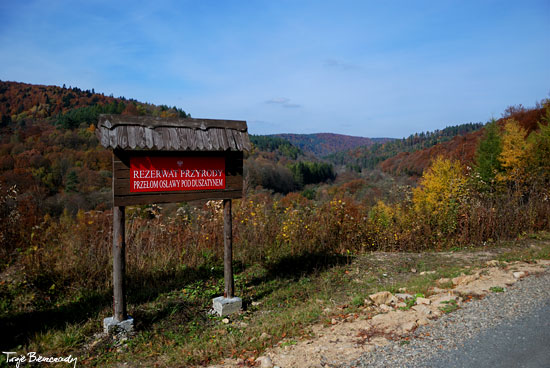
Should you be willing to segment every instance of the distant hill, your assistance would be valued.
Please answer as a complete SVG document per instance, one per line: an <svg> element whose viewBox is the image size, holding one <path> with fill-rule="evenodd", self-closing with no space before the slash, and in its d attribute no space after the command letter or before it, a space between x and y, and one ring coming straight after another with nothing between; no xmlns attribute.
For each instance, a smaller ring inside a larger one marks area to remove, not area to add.
<svg viewBox="0 0 550 368"><path fill-rule="evenodd" d="M276 134L275 136L283 138L287 140L292 144L305 152L309 152L319 157L328 155L334 153L348 150L363 146L370 146L376 143L384 143L392 140L392 138L369 138L329 133L319 133L315 134Z"/></svg>
<svg viewBox="0 0 550 368"><path fill-rule="evenodd" d="M368 146L359 147L351 150L335 153L326 157L329 161L337 165L342 165L359 172L363 169L374 169L381 162L394 156L417 151L430 147L442 142L448 141L459 135L465 134L479 129L484 125L481 123L469 123L449 127L431 132L416 133L406 138L393 140Z"/></svg>
<svg viewBox="0 0 550 368"><path fill-rule="evenodd" d="M189 116L186 112L180 109L163 105L158 106L120 97L106 96L93 90L82 90L76 87L32 85L24 83L0 81L0 195L13 188L35 208L37 213L42 210L48 213L58 215L66 208L73 214L79 209L86 210L108 206L110 199L112 161L111 152L100 146L94 133L99 114L108 113L131 115L150 115L162 117Z"/></svg>
<svg viewBox="0 0 550 368"><path fill-rule="evenodd" d="M90 90L83 90L77 87L35 85L17 82L0 81L0 125L5 126L11 122L15 122L27 119L46 119L56 125L61 125L67 128L74 128L83 123L91 124L97 122L97 116L101 113L114 113L132 115L177 116L184 117L189 116L186 112L175 107L171 108L165 105L158 106L120 97L106 96L102 93L96 93L94 89Z"/></svg>
<svg viewBox="0 0 550 368"><path fill-rule="evenodd" d="M440 155L450 158L457 159L469 166L473 163L475 154L479 140L483 136L484 128L461 135L458 135L447 141L439 143L429 147L411 152L402 152L381 162L379 166L385 172L396 174L406 174L416 176L422 175L423 171L429 166L432 159ZM522 127L529 133L537 128L537 122L541 120L545 112L544 107L538 107L531 109L524 108L521 105L508 108L504 113L502 118L496 122L502 127L507 119L512 118L519 122Z"/></svg>

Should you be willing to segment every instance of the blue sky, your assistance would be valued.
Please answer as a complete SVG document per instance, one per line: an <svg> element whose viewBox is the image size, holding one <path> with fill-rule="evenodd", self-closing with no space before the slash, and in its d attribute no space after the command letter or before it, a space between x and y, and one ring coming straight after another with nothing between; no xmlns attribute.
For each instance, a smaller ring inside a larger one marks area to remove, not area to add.
<svg viewBox="0 0 550 368"><path fill-rule="evenodd" d="M0 0L0 79L38 84L75 86L148 102L181 107L196 117L247 120L251 134L330 132L371 137L403 137L415 132L432 130L460 123L486 121L492 117L499 117L506 106L518 104L531 106L550 94L550 1L446 1L301 1L297 0L231 1L35 1Z"/></svg>

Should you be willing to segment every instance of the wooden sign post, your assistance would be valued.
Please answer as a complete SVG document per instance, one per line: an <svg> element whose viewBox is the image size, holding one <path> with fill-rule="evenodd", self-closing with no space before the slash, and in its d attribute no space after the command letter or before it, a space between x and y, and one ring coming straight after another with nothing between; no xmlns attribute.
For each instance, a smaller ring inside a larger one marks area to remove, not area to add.
<svg viewBox="0 0 550 368"><path fill-rule="evenodd" d="M225 283L224 296L226 298L234 298L234 284L232 264L232 206L231 199L227 199L223 201L224 221L224 279Z"/></svg>
<svg viewBox="0 0 550 368"><path fill-rule="evenodd" d="M232 266L232 228L231 199L242 197L243 183L243 150L251 150L245 121L140 117L101 114L96 132L102 146L113 149L113 276L114 316L104 319L104 328L107 333L119 329L130 331L133 327L133 320L127 315L125 288L125 206L158 203L219 199L224 201L224 273L225 285L224 296L213 299L213 309L221 315L232 313L242 307L242 301L234 296L234 284Z"/></svg>

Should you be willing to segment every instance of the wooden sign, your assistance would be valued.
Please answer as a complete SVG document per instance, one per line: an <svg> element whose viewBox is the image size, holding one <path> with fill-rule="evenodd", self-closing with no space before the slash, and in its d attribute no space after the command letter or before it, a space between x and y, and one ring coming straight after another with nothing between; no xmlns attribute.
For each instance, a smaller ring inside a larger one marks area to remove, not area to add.
<svg viewBox="0 0 550 368"><path fill-rule="evenodd" d="M224 213L224 274L225 284L224 297L233 300L234 292L234 284L232 266L232 228L231 199L242 197L243 185L243 151L251 149L246 122L223 120L163 118L143 116L100 115L96 136L104 147L113 149L113 279L114 315L104 320L105 331L109 332L114 325L115 329L133 329L133 321L127 314L125 291L125 206L132 205L190 201L208 199L223 199Z"/></svg>
<svg viewBox="0 0 550 368"><path fill-rule="evenodd" d="M174 153L159 151L154 152L144 151L114 151L113 162L113 200L115 206L190 201L202 199L229 199L242 197L243 179L243 152L178 152Z"/></svg>

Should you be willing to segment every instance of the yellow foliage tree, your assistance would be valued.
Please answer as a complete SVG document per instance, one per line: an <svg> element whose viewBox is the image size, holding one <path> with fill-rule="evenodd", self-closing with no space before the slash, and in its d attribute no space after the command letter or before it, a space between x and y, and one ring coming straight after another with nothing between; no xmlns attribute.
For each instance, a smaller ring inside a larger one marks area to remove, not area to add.
<svg viewBox="0 0 550 368"><path fill-rule="evenodd" d="M467 179L463 167L459 161L444 158L440 156L435 159L432 164L424 173L421 179L419 187L413 189L413 203L416 214L425 217L434 225L438 225L442 233L450 233L456 229L457 220L460 203L467 191L466 187Z"/></svg>
<svg viewBox="0 0 550 368"><path fill-rule="evenodd" d="M528 163L529 142L527 142L525 138L527 134L526 130L521 127L518 122L512 119L506 121L502 138L502 149L499 160L504 171L497 176L498 181L511 183L518 190L527 179L526 171Z"/></svg>

